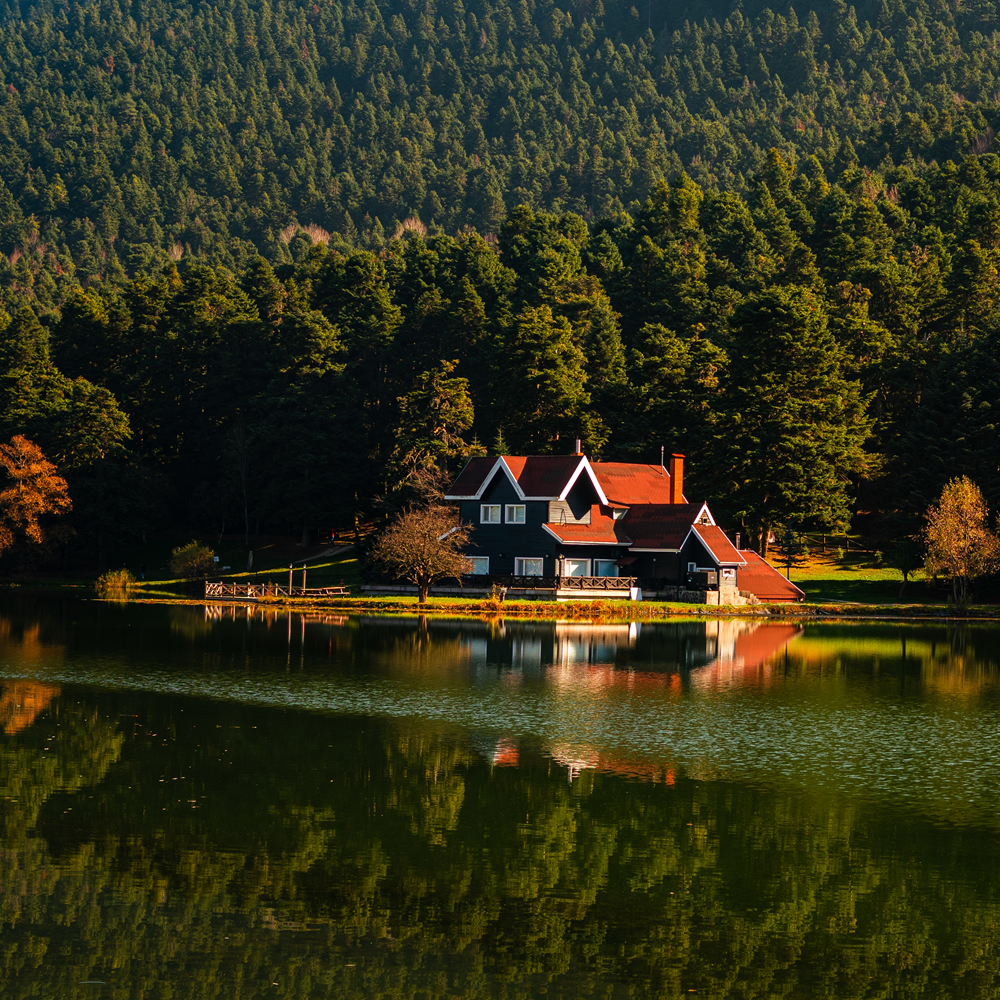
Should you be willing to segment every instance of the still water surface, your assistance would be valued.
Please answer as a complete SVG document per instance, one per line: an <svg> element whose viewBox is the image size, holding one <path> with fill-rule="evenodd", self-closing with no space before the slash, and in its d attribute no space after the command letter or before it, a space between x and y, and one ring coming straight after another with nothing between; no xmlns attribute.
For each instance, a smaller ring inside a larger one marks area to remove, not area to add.
<svg viewBox="0 0 1000 1000"><path fill-rule="evenodd" d="M20 596L0 601L0 996L14 998L330 998L907 997L999 997L1000 986L1000 630L991 627L806 625L712 622L629 625L461 622L268 615L240 609L127 605Z"/></svg>

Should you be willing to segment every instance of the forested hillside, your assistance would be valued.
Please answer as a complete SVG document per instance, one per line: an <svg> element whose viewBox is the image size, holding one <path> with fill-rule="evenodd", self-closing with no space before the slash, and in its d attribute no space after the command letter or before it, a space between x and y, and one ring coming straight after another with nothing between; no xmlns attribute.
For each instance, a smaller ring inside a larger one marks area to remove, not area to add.
<svg viewBox="0 0 1000 1000"><path fill-rule="evenodd" d="M657 459L661 445L691 455L689 494L710 497L728 524L758 537L770 526L860 527L881 543L908 534L948 477L968 472L1000 503L996 417L1000 276L1000 158L991 151L1000 93L1000 39L993 5L905 2L772 13L761 5L634 6L585 0L569 8L551 4L251 5L241 2L192 8L162 3L9 8L0 26L0 270L5 305L0 320L0 432L34 438L70 481L78 547L102 555L156 527L250 531L345 527L404 501L398 485L416 467L452 469L477 450L567 451L579 435L592 456Z"/></svg>
<svg viewBox="0 0 1000 1000"><path fill-rule="evenodd" d="M802 157L814 154L833 176L846 167L942 160L989 147L998 115L1000 44L996 6L988 0L969 3L884 0L856 12L839 0L821 9L733 10L725 0L689 5L650 0L640 10L629 0L494 0L320 4L235 0L193 6L167 1L43 3L8 6L0 28L0 252L0 276L51 305L71 282L132 274L160 253L204 255L210 261L239 267L258 252L275 262L284 259L296 225L317 227L377 249L409 219L453 235L467 226L493 233L515 205L598 218L638 207L659 181L685 170L704 187L743 191L771 147Z"/></svg>

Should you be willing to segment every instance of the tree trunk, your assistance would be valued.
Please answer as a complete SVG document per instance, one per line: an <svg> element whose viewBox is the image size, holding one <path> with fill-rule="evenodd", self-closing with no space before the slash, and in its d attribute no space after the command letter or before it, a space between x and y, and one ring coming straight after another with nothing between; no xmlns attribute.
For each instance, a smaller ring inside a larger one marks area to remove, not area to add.
<svg viewBox="0 0 1000 1000"><path fill-rule="evenodd" d="M426 604L428 597L430 588L429 584L418 584L418 604Z"/></svg>
<svg viewBox="0 0 1000 1000"><path fill-rule="evenodd" d="M908 573L902 571L903 580L899 592L898 597L898 601L902 601L904 592L907 582Z"/></svg>
<svg viewBox="0 0 1000 1000"><path fill-rule="evenodd" d="M956 606L964 610L966 607L968 599L968 582L965 576L957 575L953 577L953 595Z"/></svg>
<svg viewBox="0 0 1000 1000"><path fill-rule="evenodd" d="M757 549L762 559L767 559L769 548L769 539L770 531L769 526L765 525L760 529L759 540Z"/></svg>

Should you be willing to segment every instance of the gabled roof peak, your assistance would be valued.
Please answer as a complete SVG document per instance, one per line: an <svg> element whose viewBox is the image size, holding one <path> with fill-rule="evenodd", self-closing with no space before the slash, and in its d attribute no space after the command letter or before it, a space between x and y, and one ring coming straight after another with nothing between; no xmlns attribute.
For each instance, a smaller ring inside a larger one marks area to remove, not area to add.
<svg viewBox="0 0 1000 1000"><path fill-rule="evenodd" d="M671 476L660 464L592 462L584 455L564 455L518 456L514 455L490 456L470 459L449 490L447 500L478 500L498 472L506 475L521 499L549 500L564 499L582 475L590 480L601 503L624 506L646 504L669 504L671 495Z"/></svg>

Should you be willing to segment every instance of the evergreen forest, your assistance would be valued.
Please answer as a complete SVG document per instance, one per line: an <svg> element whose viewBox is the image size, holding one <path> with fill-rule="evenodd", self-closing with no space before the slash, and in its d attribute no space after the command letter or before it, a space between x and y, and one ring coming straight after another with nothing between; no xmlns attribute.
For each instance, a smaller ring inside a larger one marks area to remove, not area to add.
<svg viewBox="0 0 1000 1000"><path fill-rule="evenodd" d="M210 7L154 0L57 5L44 1L0 10L0 435L27 434L70 482L73 551L104 564L119 546L157 529L250 533L346 528L406 502L405 481L421 467L454 473L469 454L570 452L578 436L592 458L658 461L661 446L689 455L688 493L758 541L774 528L858 529L881 544L913 534L927 505L953 475L968 474L1000 505L996 403L1000 378L1000 158L993 148L1000 111L1000 18L992 0L902 0L771 9L759 3L586 0L286 4L225 0Z"/></svg>

